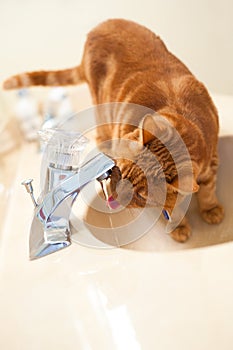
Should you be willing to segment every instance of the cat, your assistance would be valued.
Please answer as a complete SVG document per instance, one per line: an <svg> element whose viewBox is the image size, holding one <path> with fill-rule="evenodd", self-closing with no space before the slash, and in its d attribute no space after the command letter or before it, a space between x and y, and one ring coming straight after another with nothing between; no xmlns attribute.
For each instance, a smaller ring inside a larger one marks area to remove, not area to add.
<svg viewBox="0 0 233 350"><path fill-rule="evenodd" d="M6 80L3 85L5 89L12 89L35 85L58 86L87 83L91 93L94 105L113 102L130 103L143 106L155 112L142 116L137 125L132 126L126 115L121 113L119 118L125 117L126 121L121 119L119 124L114 124L118 119L118 115L114 113L114 119L104 126L98 128L97 141L101 143L116 138L126 141L126 154L130 153L130 157L116 159L117 166L112 173L112 189L116 199L120 192L126 200L128 206L144 207L148 200L152 205L158 203L160 185L165 177L166 193L164 208L176 224L170 234L177 242L185 242L191 234L191 229L187 219L181 209L173 213L176 203L181 203L189 194L197 192L201 217L209 224L217 224L221 222L224 216L224 211L216 197L216 176L218 165L218 155L217 151L219 126L217 110L205 86L197 80L185 65L168 50L162 40L147 28L131 21L120 19L110 19L100 24L88 34L84 49L83 57L80 65L74 68L57 71L41 71L21 74L13 76ZM182 154L178 155L176 164L168 149L169 142L176 146L174 134L176 129L187 148L191 161L191 170L187 166L187 159L183 159ZM131 193L127 201L127 186L120 189L121 185L117 186L123 179L131 182ZM149 185L156 189L148 194ZM133 147L128 144L131 139ZM155 162L155 154L159 162ZM166 139L166 146L162 139Z"/></svg>

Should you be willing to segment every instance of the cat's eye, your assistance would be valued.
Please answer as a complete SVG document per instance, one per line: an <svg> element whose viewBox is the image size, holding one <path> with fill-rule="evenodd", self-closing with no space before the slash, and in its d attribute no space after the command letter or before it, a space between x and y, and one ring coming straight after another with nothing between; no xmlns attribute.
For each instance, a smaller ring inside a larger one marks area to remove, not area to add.
<svg viewBox="0 0 233 350"><path fill-rule="evenodd" d="M137 192L136 194L138 199L141 200L145 201L145 199L141 194Z"/></svg>

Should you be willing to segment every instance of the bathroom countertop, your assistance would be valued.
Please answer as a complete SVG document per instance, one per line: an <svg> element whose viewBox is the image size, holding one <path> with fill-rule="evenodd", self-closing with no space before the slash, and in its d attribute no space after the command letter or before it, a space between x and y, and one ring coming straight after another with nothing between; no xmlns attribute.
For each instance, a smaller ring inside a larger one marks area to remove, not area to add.
<svg viewBox="0 0 233 350"><path fill-rule="evenodd" d="M20 184L23 178L31 177L35 179L35 190L37 194L40 171L40 157L34 144L24 144L19 153L11 188L11 195L8 204L0 238L0 321L1 327L0 348L10 350L45 350L82 349L107 350L111 349L128 350L152 349L227 350L233 348L233 241L208 247L173 251L141 251L119 248L108 250L99 250L85 247L75 244L59 252L34 261L28 260L28 239L33 210L30 200ZM223 96L215 96L223 120L221 134L233 134L233 125L231 121L231 115L233 108L233 97Z"/></svg>

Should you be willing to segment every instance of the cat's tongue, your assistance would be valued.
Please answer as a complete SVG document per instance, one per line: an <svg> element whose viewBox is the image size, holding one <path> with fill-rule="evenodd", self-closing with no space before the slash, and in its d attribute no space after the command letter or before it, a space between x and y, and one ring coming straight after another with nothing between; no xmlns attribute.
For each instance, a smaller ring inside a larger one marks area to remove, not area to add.
<svg viewBox="0 0 233 350"><path fill-rule="evenodd" d="M107 202L109 207L112 209L116 209L121 205L112 197L114 196L111 196L109 197Z"/></svg>

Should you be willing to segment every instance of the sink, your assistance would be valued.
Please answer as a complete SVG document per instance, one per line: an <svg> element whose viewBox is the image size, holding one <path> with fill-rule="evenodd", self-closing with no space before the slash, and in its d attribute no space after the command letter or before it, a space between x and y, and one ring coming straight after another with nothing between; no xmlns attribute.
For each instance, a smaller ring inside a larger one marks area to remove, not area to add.
<svg viewBox="0 0 233 350"><path fill-rule="evenodd" d="M225 207L225 217L222 223L218 225L210 225L204 222L199 214L196 195L193 195L187 214L192 230L192 235L186 243L176 243L165 231L166 223L163 217L155 208L145 209L125 209L117 211L110 211L106 209L106 204L104 200L98 183L88 185L80 194L75 202L72 211L71 220L72 240L75 242L85 246L105 249L110 248L119 247L130 250L146 252L171 251L178 251L211 246L233 241L233 235L231 228L233 225L233 217L231 214L233 210L233 205L231 199L233 196L233 185L232 181L233 167L232 157L233 143L233 133L229 133L232 127L230 118L231 112L231 98L227 96L218 96L217 101L226 108L226 113L223 118L220 112L220 127L219 150L220 164L218 174L217 193L220 203ZM95 140L96 124L95 113L99 113L114 112L118 106L110 106L109 109L105 105L84 110L67 120L63 126L66 130L74 130L83 132L90 141L86 154L96 148ZM134 107L129 107L129 112L134 111ZM144 113L139 108L135 113Z"/></svg>
<svg viewBox="0 0 233 350"><path fill-rule="evenodd" d="M220 163L217 188L218 192L218 197L225 209L225 217L223 222L218 225L210 225L204 222L199 214L196 196L193 196L187 215L189 219L192 229L192 237L185 243L178 243L171 239L169 235L165 233L166 222L162 216L158 217L157 209L124 209L116 213L106 210L106 205L101 192L98 192L98 184L97 189L93 189L93 185L87 187L77 200L72 211L71 221L73 234L73 241L81 244L98 248L112 248L118 246L128 249L142 251L168 251L190 249L209 246L233 241L233 217L231 214L233 211L233 184L232 180L233 168L232 156L233 146L233 136L221 136L219 142L219 147ZM80 231L80 222L82 221L81 234Z"/></svg>
<svg viewBox="0 0 233 350"><path fill-rule="evenodd" d="M9 350L66 349L72 350L99 349L104 350L131 349L135 350L148 349L168 350L189 349L231 350L233 344L232 325L233 305L232 301L233 289L232 269L233 261L233 246L231 233L232 221L232 169L233 128L232 119L233 97L223 96L216 96L215 100L220 111L221 123L221 136L219 145L221 165L219 169L219 197L226 210L226 218L220 226L210 226L204 223L199 216L194 196L188 213L194 234L186 244L174 243L171 238L163 232L164 221L159 217L154 227L149 228L146 234L120 248L113 249L113 242L100 231L91 228L109 225L99 187L94 191L89 191L88 201L83 197L74 205L71 220L74 227L73 236L77 233L78 218L84 218L83 232L89 232L91 239L77 244L73 244L68 248L34 261L28 260L28 239L33 209L30 200L19 183L30 174L35 180L35 193L39 193L39 179L41 158L34 144L23 145L20 150L12 155L12 164L16 165L8 188L12 194L5 204L7 215L1 220L0 259L0 319L1 327L0 348ZM90 97L85 86L74 90L77 95ZM100 249L90 248L94 240L101 245ZM115 223L124 222L124 213L122 213ZM102 207L103 213L98 213Z"/></svg>

